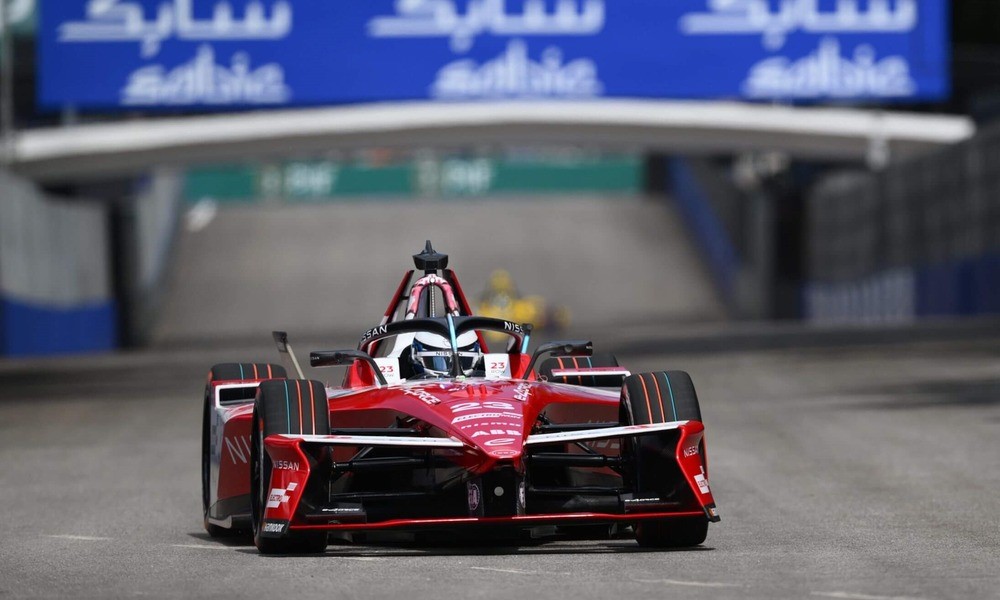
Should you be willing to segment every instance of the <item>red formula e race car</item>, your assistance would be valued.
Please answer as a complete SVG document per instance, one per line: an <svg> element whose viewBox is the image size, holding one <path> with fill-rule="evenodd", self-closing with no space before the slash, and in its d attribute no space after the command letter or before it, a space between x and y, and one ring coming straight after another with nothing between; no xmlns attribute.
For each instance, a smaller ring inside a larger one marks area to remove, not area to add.
<svg viewBox="0 0 1000 600"><path fill-rule="evenodd" d="M388 532L415 536L515 540L557 535L591 538L632 535L644 546L677 547L698 545L705 540L709 523L720 520L708 482L703 423L691 378L681 370L632 374L609 355L594 355L590 341L550 342L529 353L531 325L472 315L454 272L447 269L447 255L435 253L429 244L414 260L423 275L410 285L415 271L406 272L381 322L364 333L356 349L311 352L313 367L347 367L340 388L305 379L283 332L274 333L278 348L289 369L273 364L221 364L211 368L205 392L202 469L205 529L214 537L252 531L256 547L263 553L322 553L332 532L345 539ZM502 334L508 341L501 349L487 349L486 332Z"/></svg>

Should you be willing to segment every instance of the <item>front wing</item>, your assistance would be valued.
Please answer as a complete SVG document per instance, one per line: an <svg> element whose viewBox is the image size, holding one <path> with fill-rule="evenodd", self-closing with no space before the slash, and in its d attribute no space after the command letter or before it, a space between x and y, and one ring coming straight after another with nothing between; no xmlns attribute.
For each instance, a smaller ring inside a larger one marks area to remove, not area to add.
<svg viewBox="0 0 1000 600"><path fill-rule="evenodd" d="M503 526L521 528L557 525L635 523L645 520L703 516L714 522L720 520L704 467L704 425L696 420L618 427L530 435L524 440L524 455L504 460L486 459L476 448L453 437L334 435L269 435L263 443L272 465L271 479L264 499L262 537L281 537L293 531L321 530L355 532L378 530L412 531L483 526ZM598 468L616 464L628 471L639 458L588 453L573 454L544 452L555 447L577 447L611 438L655 440L663 452L655 458L682 476L681 493L666 497L657 487L641 481L598 489L594 486L564 487L562 493L582 500L555 505L544 496L558 494L560 490L532 486L532 471L550 463L591 464ZM420 491L403 486L398 489L350 494L332 493L337 480L366 470L417 469L450 469L451 475L436 489ZM352 459L342 461L332 460L334 447L358 448ZM407 455L396 457L377 456L380 451L402 450ZM464 500L460 505L454 501L457 494Z"/></svg>

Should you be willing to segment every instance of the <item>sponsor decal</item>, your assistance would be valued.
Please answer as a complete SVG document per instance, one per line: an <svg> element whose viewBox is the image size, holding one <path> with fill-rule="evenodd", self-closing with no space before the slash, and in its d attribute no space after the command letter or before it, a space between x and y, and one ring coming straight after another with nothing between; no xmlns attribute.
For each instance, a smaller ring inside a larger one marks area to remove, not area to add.
<svg viewBox="0 0 1000 600"><path fill-rule="evenodd" d="M250 451L249 436L236 436L231 438L229 437L224 438L224 442L231 462L234 464L248 464L248 460L250 455Z"/></svg>
<svg viewBox="0 0 1000 600"><path fill-rule="evenodd" d="M562 49L555 46L548 46L536 59L532 57L527 45L523 40L517 39L509 42L505 51L491 60L480 63L472 59L459 59L446 65L438 71L430 92L434 97L444 99L530 98L541 97L585 98L599 96L605 88L600 79L596 62L586 57L565 61ZM504 323L513 327L507 330L521 332L518 325L511 323Z"/></svg>
<svg viewBox="0 0 1000 600"><path fill-rule="evenodd" d="M282 504L288 503L289 499L288 492L292 492L297 488L298 484L297 482L292 482L288 484L287 488L272 488L267 498L266 508L277 508Z"/></svg>
<svg viewBox="0 0 1000 600"><path fill-rule="evenodd" d="M486 436L509 435L517 436L520 435L520 432L516 430L508 430L492 429L490 430L482 430L474 432L470 437L474 439L474 438Z"/></svg>
<svg viewBox="0 0 1000 600"><path fill-rule="evenodd" d="M655 504L661 502L661 498L657 497L645 497L641 498L625 498L623 502L627 505Z"/></svg>
<svg viewBox="0 0 1000 600"><path fill-rule="evenodd" d="M426 391L421 389L411 389L407 388L402 390L403 394L416 398L428 405L436 405L441 403L440 399Z"/></svg>
<svg viewBox="0 0 1000 600"><path fill-rule="evenodd" d="M681 31L690 36L715 36L760 35L763 47L771 51L782 50L791 34L802 32L818 34L900 34L914 31L919 21L919 0L896 0L892 8L887 0L870 0L866 11L855 1L821 3L816 0L783 0L774 12L769 2L760 3L749 0L707 0L707 11L684 13L679 23Z"/></svg>
<svg viewBox="0 0 1000 600"><path fill-rule="evenodd" d="M355 503L338 503L334 505L321 508L319 512L328 517L327 523L334 524L340 523L365 522L366 518L366 514L362 505Z"/></svg>
<svg viewBox="0 0 1000 600"><path fill-rule="evenodd" d="M626 513L635 512L648 512L661 510L670 505L670 500L655 496L644 496L642 497L629 497L623 498L623 502Z"/></svg>
<svg viewBox="0 0 1000 600"><path fill-rule="evenodd" d="M516 386L513 391L513 397L517 400L523 402L527 402L531 391L531 387L528 383L523 383Z"/></svg>
<svg viewBox="0 0 1000 600"><path fill-rule="evenodd" d="M452 413L466 412L473 410L489 410L512 411L515 409L514 405L506 402L490 401L484 402L462 402L454 404L449 407Z"/></svg>
<svg viewBox="0 0 1000 600"><path fill-rule="evenodd" d="M835 38L824 38L815 52L797 60L779 56L766 59L754 65L743 85L745 93L752 98L788 97L803 98L831 97L836 98L913 96L918 86L911 76L910 65L904 56L892 55L879 58L871 45L863 44L854 49L853 55L842 53L840 42Z"/></svg>
<svg viewBox="0 0 1000 600"><path fill-rule="evenodd" d="M360 342L364 342L378 335L386 334L388 330L387 326L383 325L381 326L375 327L365 332Z"/></svg>
<svg viewBox="0 0 1000 600"><path fill-rule="evenodd" d="M520 481L518 488L518 499L520 507L523 508L526 506L526 486L524 481Z"/></svg>
<svg viewBox="0 0 1000 600"><path fill-rule="evenodd" d="M300 466L300 463L295 461L279 460L273 462L274 468L280 470L299 470Z"/></svg>
<svg viewBox="0 0 1000 600"><path fill-rule="evenodd" d="M505 331L517 333L524 333L522 326L519 324L505 321L504 324Z"/></svg>
<svg viewBox="0 0 1000 600"><path fill-rule="evenodd" d="M474 512L479 509L481 501L481 491L477 483L469 483L467 488L468 494L468 507L470 512Z"/></svg>
<svg viewBox="0 0 1000 600"><path fill-rule="evenodd" d="M489 427L500 427L520 430L521 424L507 421L489 421L487 422L476 422L465 425L459 427L461 430L478 429Z"/></svg>
<svg viewBox="0 0 1000 600"><path fill-rule="evenodd" d="M528 2L520 11L504 2L489 0L469 0L463 13L461 5L453 0L406 0L395 2L395 14L377 16L368 23L368 34L374 38L439 38L449 40L450 49L456 53L464 53L471 50L478 37L486 35L531 36L595 36L605 29L606 18L605 0L589 0L578 7L576 0L562 1L551 13L543 3Z"/></svg>
<svg viewBox="0 0 1000 600"><path fill-rule="evenodd" d="M706 495L710 493L710 489L706 478L704 475L704 471L702 467L702 473L698 474L694 476L695 481L701 493Z"/></svg>
<svg viewBox="0 0 1000 600"><path fill-rule="evenodd" d="M381 373L386 380L387 384L392 385L400 383L401 379L398 359L392 358L376 358L375 361Z"/></svg>
<svg viewBox="0 0 1000 600"><path fill-rule="evenodd" d="M518 451L512 450L498 449L500 450L491 450L490 455L497 458L510 457L518 455Z"/></svg>
<svg viewBox="0 0 1000 600"><path fill-rule="evenodd" d="M602 439L604 440L587 441L581 442L586 446L594 450L607 449L616 450L620 448L620 442L614 438Z"/></svg>
<svg viewBox="0 0 1000 600"><path fill-rule="evenodd" d="M685 458L695 456L699 454L699 450L698 445L693 445L683 448L683 455Z"/></svg>
<svg viewBox="0 0 1000 600"><path fill-rule="evenodd" d="M492 380L497 380L511 377L509 359L506 354L488 354L485 356L486 370L486 378Z"/></svg>
<svg viewBox="0 0 1000 600"><path fill-rule="evenodd" d="M454 418L451 422L453 424L470 421L477 421L487 419L507 418L520 420L522 416L516 413L508 413L490 412L488 413L481 413L469 415L465 415Z"/></svg>
<svg viewBox="0 0 1000 600"><path fill-rule="evenodd" d="M180 105L193 104L216 105L251 104L282 104L288 102L292 95L291 89L286 85L284 68L278 63L267 63L253 68L250 56L245 52L239 52L233 55L229 64L217 62L215 48L206 44L199 47L194 57L188 62L172 68L162 64L145 65L131 73L121 95L121 103L126 106Z"/></svg>
<svg viewBox="0 0 1000 600"><path fill-rule="evenodd" d="M265 521L263 525L262 532L266 534L280 534L284 533L288 523L281 521Z"/></svg>
<svg viewBox="0 0 1000 600"><path fill-rule="evenodd" d="M486 441L483 445L487 447L491 447L506 446L512 445L517 442L516 438L498 438L492 440Z"/></svg>

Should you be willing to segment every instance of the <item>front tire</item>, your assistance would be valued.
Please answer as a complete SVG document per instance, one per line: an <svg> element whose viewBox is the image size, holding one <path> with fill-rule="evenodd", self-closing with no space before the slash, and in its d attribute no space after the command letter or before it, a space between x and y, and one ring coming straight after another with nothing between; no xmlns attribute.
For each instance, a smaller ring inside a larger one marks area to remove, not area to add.
<svg viewBox="0 0 1000 600"><path fill-rule="evenodd" d="M263 536L265 506L273 469L272 462L264 447L264 438L274 434L310 434L325 435L329 433L329 409L324 385L318 381L287 380L262 382L258 390L251 424L251 509L254 543L262 554L311 554L322 553L327 545L327 532L286 533L280 538Z"/></svg>
<svg viewBox="0 0 1000 600"><path fill-rule="evenodd" d="M636 540L641 547L670 548L693 547L702 544L707 537L708 526L709 520L704 517L683 517L685 518L665 519L641 522L636 529Z"/></svg>
<svg viewBox="0 0 1000 600"><path fill-rule="evenodd" d="M693 383L689 375L682 371L669 371L636 374L626 377L622 385L621 422L628 425L639 425L691 420L702 421L700 407ZM636 540L641 547L668 548L692 547L703 543L707 536L708 518L699 516L640 521L636 527ZM664 461L654 458L663 454L663 449L654 437L631 438L622 448L630 457L629 462L635 465L635 470L628 475L632 489L653 487L665 481L682 477L679 471L675 474L661 471ZM669 493L664 489L658 493Z"/></svg>
<svg viewBox="0 0 1000 600"><path fill-rule="evenodd" d="M211 396L213 382L271 378L282 379L286 378L286 370L280 365L261 363L224 363L214 365L209 371L204 394L201 461L203 522L206 531L211 538L230 538L246 535L249 530L236 528L227 528L212 524L209 520L211 493L211 447L212 441L211 422L214 400Z"/></svg>

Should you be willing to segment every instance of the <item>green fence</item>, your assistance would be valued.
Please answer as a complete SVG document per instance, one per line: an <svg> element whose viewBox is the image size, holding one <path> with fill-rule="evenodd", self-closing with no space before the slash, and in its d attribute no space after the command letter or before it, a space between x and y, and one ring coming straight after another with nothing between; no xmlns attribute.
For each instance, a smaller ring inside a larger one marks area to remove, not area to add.
<svg viewBox="0 0 1000 600"><path fill-rule="evenodd" d="M223 165L194 169L188 172L185 185L185 196L190 202L208 198L220 201L247 202L271 201L282 202L313 202L352 198L416 196L433 197L474 197L509 194L540 193L639 193L644 186L644 168L642 158L633 156L595 158L547 159L450 158L381 165L352 164L326 160L301 160L275 164Z"/></svg>

